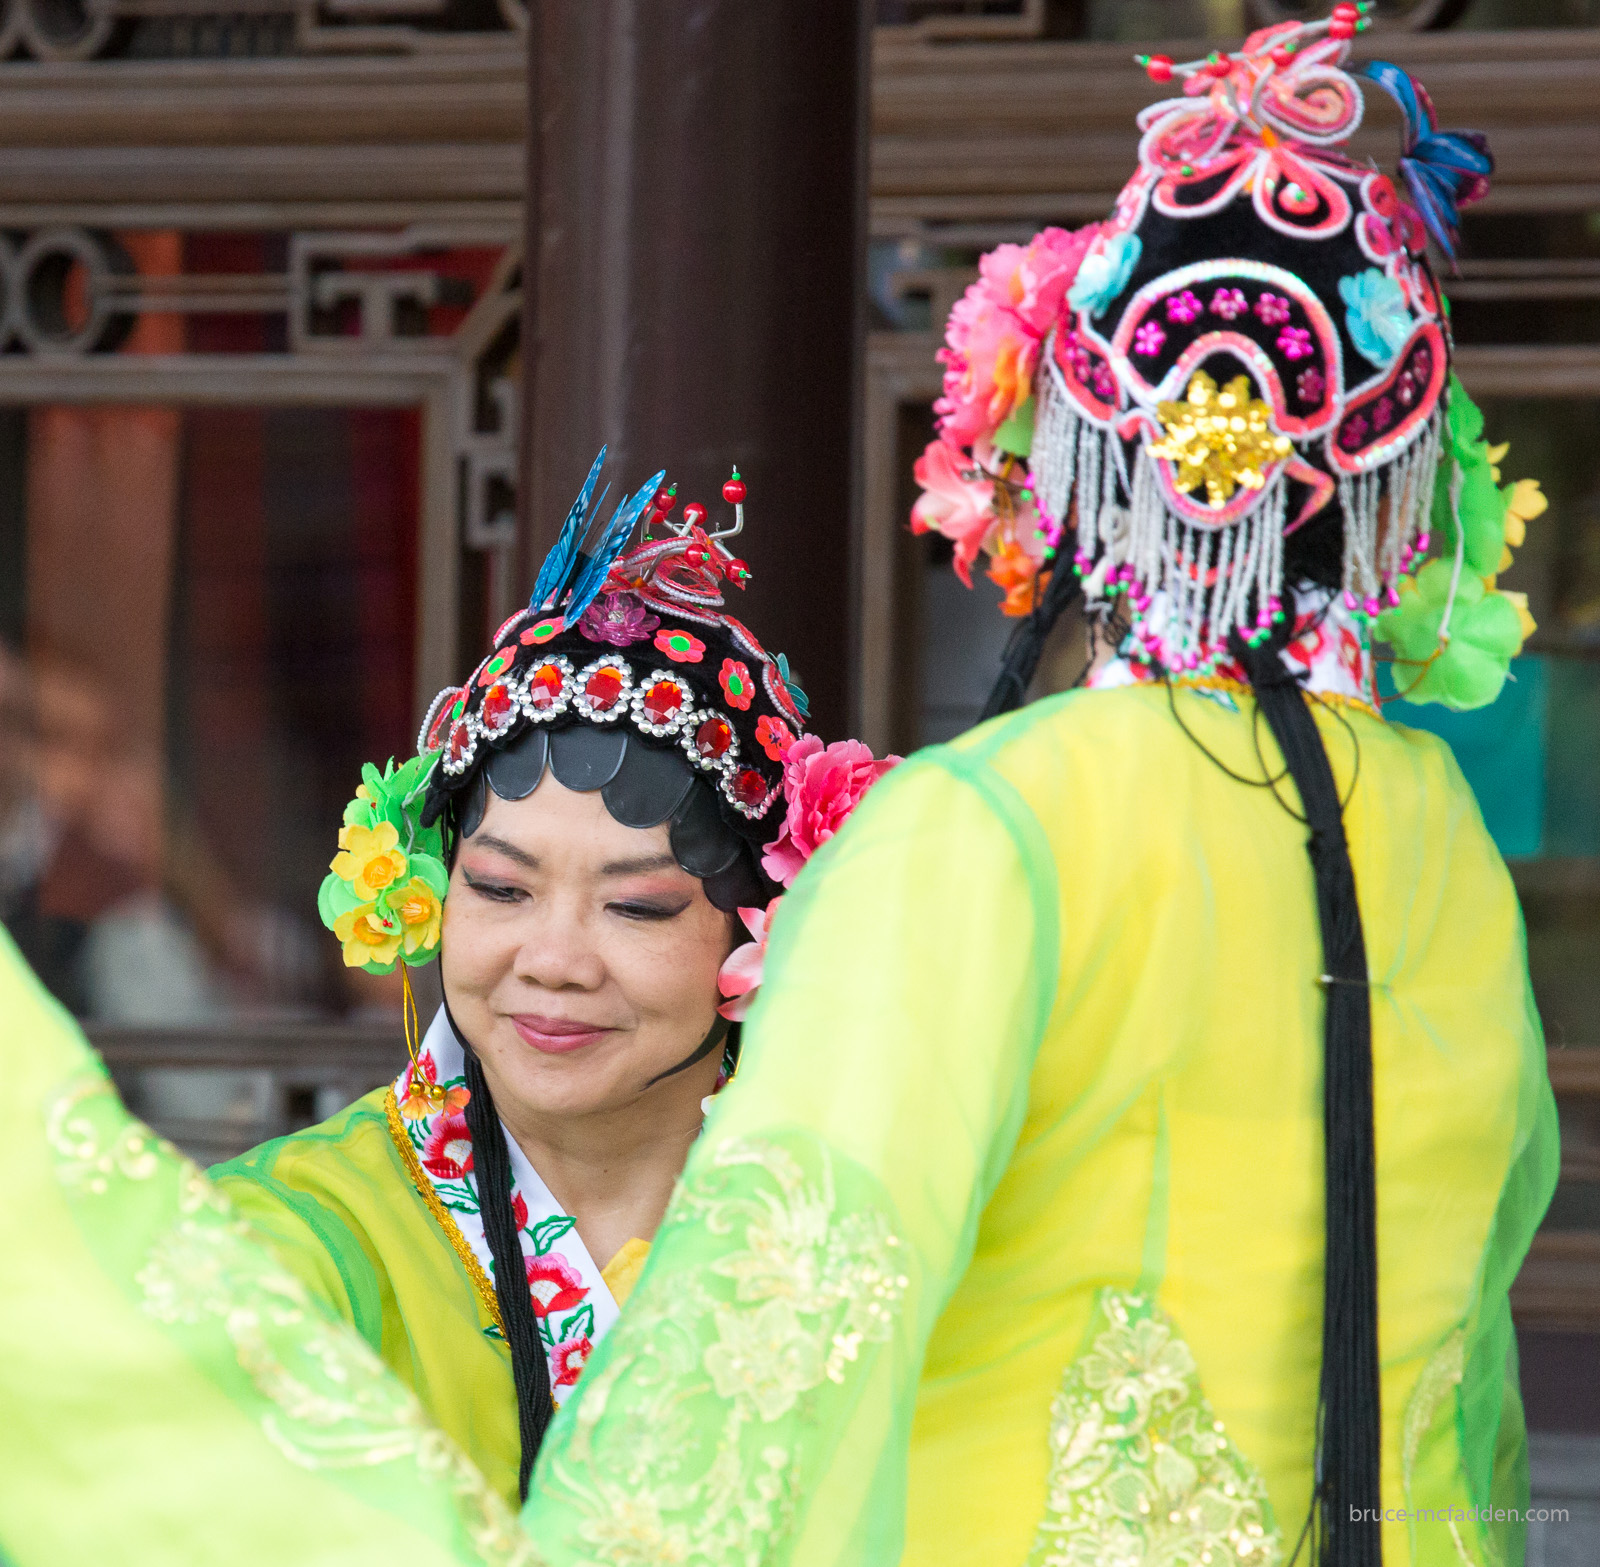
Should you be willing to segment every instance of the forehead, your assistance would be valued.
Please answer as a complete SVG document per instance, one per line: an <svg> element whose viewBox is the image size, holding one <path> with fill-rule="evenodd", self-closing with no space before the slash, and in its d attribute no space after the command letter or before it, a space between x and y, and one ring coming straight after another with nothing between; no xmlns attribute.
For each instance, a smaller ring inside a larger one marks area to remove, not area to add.
<svg viewBox="0 0 1600 1567"><path fill-rule="evenodd" d="M489 789L483 821L466 846L491 836L527 853L549 867L597 871L605 863L671 854L667 825L636 829L618 822L610 813L599 790L579 792L569 789L547 771L533 792L519 800L505 800ZM688 877L674 862L661 873Z"/></svg>

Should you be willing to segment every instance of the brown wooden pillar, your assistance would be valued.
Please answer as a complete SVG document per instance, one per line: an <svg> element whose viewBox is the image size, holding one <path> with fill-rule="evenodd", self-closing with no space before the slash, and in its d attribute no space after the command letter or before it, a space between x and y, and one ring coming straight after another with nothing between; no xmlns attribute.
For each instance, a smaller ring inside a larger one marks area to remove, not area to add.
<svg viewBox="0 0 1600 1567"><path fill-rule="evenodd" d="M610 442L615 483L635 487L661 466L680 484L679 498L721 509L719 486L736 463L749 485L741 551L755 580L731 605L773 651L786 651L812 697L813 727L829 739L846 732L851 634L850 533L857 486L855 435L864 245L867 16L856 0L531 0L528 234L524 326L524 474L518 574L525 592L601 442Z"/></svg>

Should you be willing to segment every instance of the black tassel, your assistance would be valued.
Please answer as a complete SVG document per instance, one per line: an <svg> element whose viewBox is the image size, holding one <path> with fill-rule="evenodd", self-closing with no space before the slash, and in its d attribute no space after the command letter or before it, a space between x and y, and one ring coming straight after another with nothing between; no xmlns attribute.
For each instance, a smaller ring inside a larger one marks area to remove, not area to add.
<svg viewBox="0 0 1600 1567"><path fill-rule="evenodd" d="M532 1308L521 1247L511 1203L512 1175L504 1134L480 1063L470 1045L464 1049L466 1086L471 1096L464 1111L472 1143L475 1178L485 1232L494 1262L496 1299L511 1355L520 1431L519 1496L526 1501L533 1466L554 1410L548 1363Z"/></svg>
<svg viewBox="0 0 1600 1567"><path fill-rule="evenodd" d="M1324 990L1325 1258L1323 1343L1312 1516L1307 1522L1317 1567L1378 1567L1381 1562L1380 1497L1381 1418L1378 1349L1377 1272L1370 995L1363 929L1337 788L1326 751L1304 694L1278 655L1282 634L1266 647L1232 649L1250 674L1259 707L1278 743L1305 810L1322 941Z"/></svg>
<svg viewBox="0 0 1600 1567"><path fill-rule="evenodd" d="M1001 670L982 711L980 722L1013 711L1023 703L1050 633L1059 618L1081 593L1081 585L1077 573L1063 554L1058 554L1049 583L1038 597L1033 610L1014 630L1002 658Z"/></svg>

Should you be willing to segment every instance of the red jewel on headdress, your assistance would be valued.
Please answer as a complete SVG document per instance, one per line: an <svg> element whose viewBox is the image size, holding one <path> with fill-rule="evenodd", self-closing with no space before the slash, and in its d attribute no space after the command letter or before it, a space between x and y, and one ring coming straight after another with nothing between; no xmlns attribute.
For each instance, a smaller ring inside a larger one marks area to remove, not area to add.
<svg viewBox="0 0 1600 1567"><path fill-rule="evenodd" d="M470 733L465 722L458 722L451 731L448 746L448 759L453 764L461 763L467 751L470 739Z"/></svg>
<svg viewBox="0 0 1600 1567"><path fill-rule="evenodd" d="M552 664L544 664L537 667L528 678L528 701L536 710L544 710L552 707L561 695L563 680L561 669Z"/></svg>
<svg viewBox="0 0 1600 1567"><path fill-rule="evenodd" d="M740 769L732 781L732 791L738 802L750 809L756 809L764 802L769 792L767 780L759 772L752 768Z"/></svg>
<svg viewBox="0 0 1600 1567"><path fill-rule="evenodd" d="M700 756L708 760L718 760L726 754L732 745L734 736L730 725L722 717L714 716L702 722L695 733L695 745Z"/></svg>
<svg viewBox="0 0 1600 1567"><path fill-rule="evenodd" d="M602 712L609 711L616 703L624 690L624 677L616 667L604 666L590 675L585 685L584 691L594 711Z"/></svg>
<svg viewBox="0 0 1600 1567"><path fill-rule="evenodd" d="M1173 62L1170 57L1162 54L1138 56L1136 61L1144 66L1150 79L1154 82L1163 84L1172 80L1173 70Z"/></svg>
<svg viewBox="0 0 1600 1567"><path fill-rule="evenodd" d="M686 506L683 514L685 523L692 528L697 527L704 521L707 514L706 508L696 501Z"/></svg>
<svg viewBox="0 0 1600 1567"><path fill-rule="evenodd" d="M508 688L503 682L497 682L489 688L484 698L481 711L482 720L489 729L497 731L502 728L513 714L515 705Z"/></svg>
<svg viewBox="0 0 1600 1567"><path fill-rule="evenodd" d="M730 504L738 505L745 500L747 493L747 488L743 480L736 475L725 482L722 488L723 498Z"/></svg>
<svg viewBox="0 0 1600 1567"><path fill-rule="evenodd" d="M658 681L647 690L642 702L642 708L645 716L651 723L659 725L669 722L682 706L684 701L684 691L672 681Z"/></svg>

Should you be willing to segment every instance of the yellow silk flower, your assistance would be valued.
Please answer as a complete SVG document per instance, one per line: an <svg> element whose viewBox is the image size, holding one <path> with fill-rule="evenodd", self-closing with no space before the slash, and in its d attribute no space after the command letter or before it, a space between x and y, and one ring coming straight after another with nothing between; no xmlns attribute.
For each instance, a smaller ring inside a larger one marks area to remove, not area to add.
<svg viewBox="0 0 1600 1567"><path fill-rule="evenodd" d="M340 829L338 842L341 850L330 863L332 872L352 884L353 890L364 899L374 899L405 876L409 868L407 856L398 847L399 836L397 828L391 822L381 821L375 826L347 825Z"/></svg>

